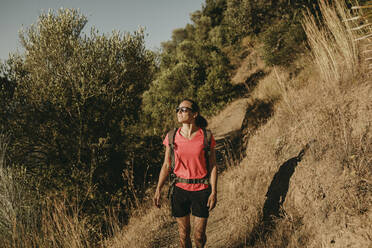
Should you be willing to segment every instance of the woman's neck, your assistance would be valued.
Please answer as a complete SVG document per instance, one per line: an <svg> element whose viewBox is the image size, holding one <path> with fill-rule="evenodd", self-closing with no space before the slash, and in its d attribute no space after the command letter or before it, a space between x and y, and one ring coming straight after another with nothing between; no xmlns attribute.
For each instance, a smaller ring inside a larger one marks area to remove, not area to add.
<svg viewBox="0 0 372 248"><path fill-rule="evenodd" d="M194 124L189 124L183 123L182 127L181 128L182 133L188 137L192 137L190 136L200 128L198 127Z"/></svg>

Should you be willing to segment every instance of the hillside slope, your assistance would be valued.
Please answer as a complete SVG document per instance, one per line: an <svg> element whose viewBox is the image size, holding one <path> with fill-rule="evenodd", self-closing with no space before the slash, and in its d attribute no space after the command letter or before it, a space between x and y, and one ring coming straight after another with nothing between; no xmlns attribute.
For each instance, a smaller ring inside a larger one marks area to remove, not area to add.
<svg viewBox="0 0 372 248"><path fill-rule="evenodd" d="M245 157L238 166L230 167L219 176L219 185L218 205L211 215L208 227L208 247L242 247L246 246L259 247L367 247L371 244L372 218L372 191L371 154L372 87L361 77L357 80L336 88L331 85L324 85L318 77L314 66L310 66L295 78L289 79L288 73L274 69L268 76L261 80L250 98L236 100L210 122L217 138L243 128L245 135L249 135L246 145ZM110 242L111 247L155 247L177 247L177 228L173 219L169 217L168 205L159 210L148 204L146 214L133 217L128 226ZM243 126L245 119L253 114L254 106L265 102L265 98L260 98L268 82L278 85L282 99L273 106L274 115L261 125L255 125L258 129L252 129L252 125ZM299 86L285 89L280 87L281 81L286 81ZM241 114L248 110L246 118Z"/></svg>
<svg viewBox="0 0 372 248"><path fill-rule="evenodd" d="M372 131L372 87L369 81L368 71L356 50L364 44L354 44L346 30L336 30L342 34L332 40L330 34L324 35L315 29L309 35L313 40L311 45L315 55L306 54L294 64L295 70L287 70L276 68L265 68L265 73L259 77L247 96L232 103L217 116L212 119L210 126L219 140L223 172L219 175L218 192L218 204L211 214L207 231L207 247L356 247L372 247ZM108 247L178 247L177 228L174 221L169 215L168 205L159 210L155 209L149 201L130 222L127 226L106 243ZM234 76L243 82L257 72L253 69L243 77ZM339 40L351 42L346 51ZM333 51L332 57L327 53L321 51ZM323 38L322 44L316 43ZM340 19L331 21L340 23Z"/></svg>
<svg viewBox="0 0 372 248"><path fill-rule="evenodd" d="M214 227L209 228L209 247L370 247L371 243L372 220L371 209L372 202L371 173L371 145L372 138L370 129L372 117L371 113L372 91L370 84L364 83L358 85L353 85L340 95L325 94L321 86L310 85L299 91L288 92L287 98L276 105L274 116L249 139L245 158L238 167L232 168L222 175L221 188L222 195L219 204L211 219L211 227L215 219L223 220L216 233Z"/></svg>
<svg viewBox="0 0 372 248"><path fill-rule="evenodd" d="M372 200L371 151L372 89L368 83L355 83L336 95L331 92L325 92L314 80L301 90L287 91L287 97L275 105L275 114L266 124L261 126L247 144L246 156L239 166L231 167L220 175L218 205L211 215L207 231L208 239L208 247L331 247L370 247L372 226ZM166 205L161 210L150 208L145 215L134 217L128 227L112 240L111 247L152 247L177 247L177 228L174 221L170 218ZM241 105L233 103L237 108L222 113L241 112ZM222 125L231 125L222 121L217 121ZM306 151L298 155L307 146ZM218 120L225 119L219 115ZM274 217L267 217L271 213Z"/></svg>

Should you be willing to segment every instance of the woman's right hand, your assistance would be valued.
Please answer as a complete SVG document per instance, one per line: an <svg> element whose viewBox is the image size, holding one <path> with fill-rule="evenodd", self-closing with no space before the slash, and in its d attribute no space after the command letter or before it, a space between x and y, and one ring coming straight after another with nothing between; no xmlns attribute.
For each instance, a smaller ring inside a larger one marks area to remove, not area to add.
<svg viewBox="0 0 372 248"><path fill-rule="evenodd" d="M154 204L157 208L160 208L161 206L160 202L161 198L161 195L160 190L156 190L153 200Z"/></svg>
<svg viewBox="0 0 372 248"><path fill-rule="evenodd" d="M157 185L155 194L153 199L154 205L158 208L162 207L161 206L160 201L161 203L161 191L164 184L169 174L169 168L170 154L170 150L169 146L167 146L164 158L164 160L159 176L158 184Z"/></svg>

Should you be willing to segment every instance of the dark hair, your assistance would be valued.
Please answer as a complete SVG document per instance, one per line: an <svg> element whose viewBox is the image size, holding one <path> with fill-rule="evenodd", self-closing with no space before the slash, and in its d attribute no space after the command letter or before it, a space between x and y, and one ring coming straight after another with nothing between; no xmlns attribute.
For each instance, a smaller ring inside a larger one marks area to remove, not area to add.
<svg viewBox="0 0 372 248"><path fill-rule="evenodd" d="M180 102L187 101L191 103L191 108L194 113L197 112L198 114L198 115L195 120L196 125L201 128L204 128L208 126L208 122L207 121L204 117L200 115L200 109L197 103L194 101L188 98L185 98Z"/></svg>

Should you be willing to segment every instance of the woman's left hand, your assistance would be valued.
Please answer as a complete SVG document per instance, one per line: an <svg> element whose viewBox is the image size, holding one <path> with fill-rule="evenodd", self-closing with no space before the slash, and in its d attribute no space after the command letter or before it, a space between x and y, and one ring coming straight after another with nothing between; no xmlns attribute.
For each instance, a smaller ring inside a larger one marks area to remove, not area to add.
<svg viewBox="0 0 372 248"><path fill-rule="evenodd" d="M216 205L217 201L217 193L211 193L208 199L208 201L207 206L209 207L209 211L213 210Z"/></svg>

